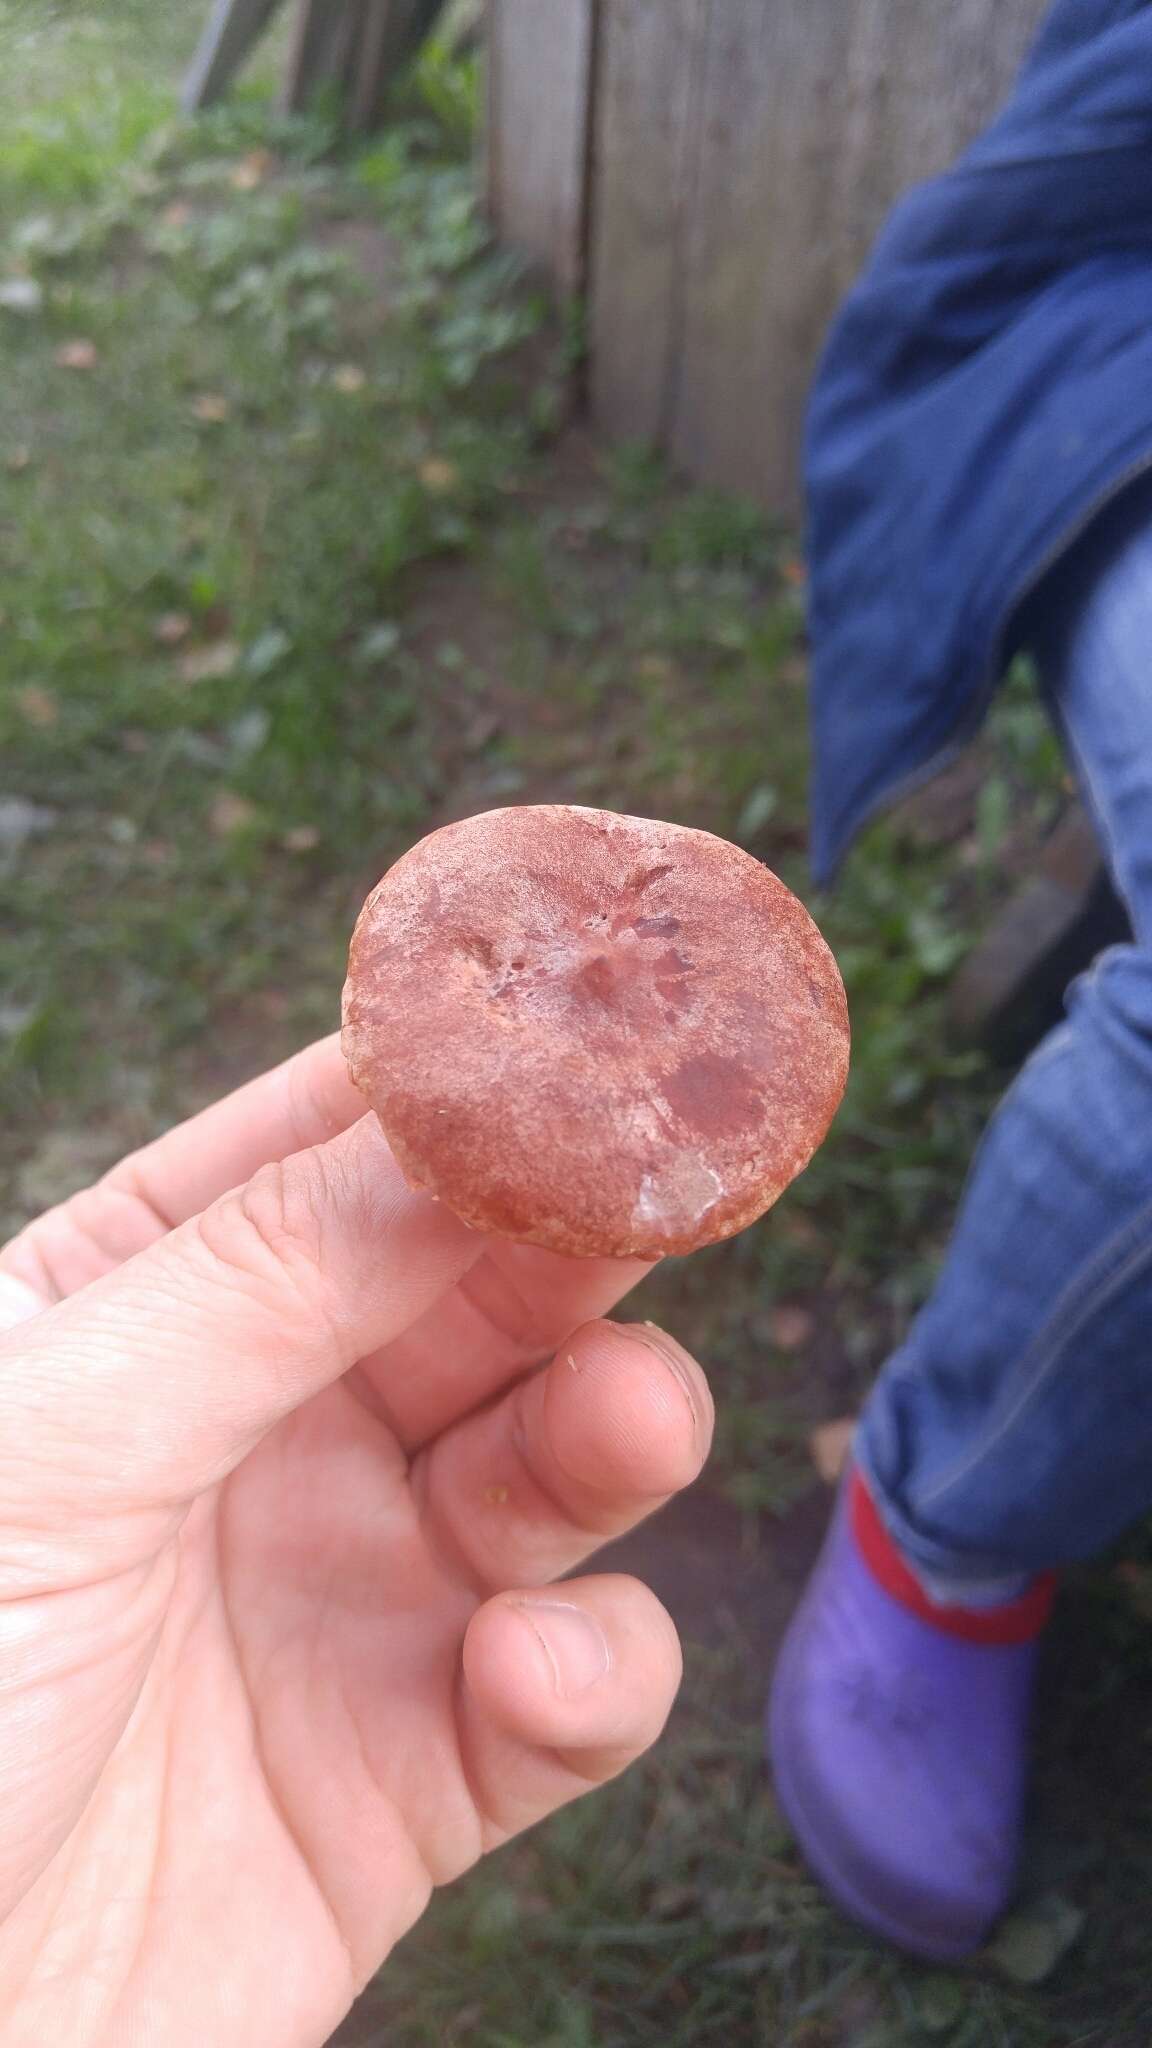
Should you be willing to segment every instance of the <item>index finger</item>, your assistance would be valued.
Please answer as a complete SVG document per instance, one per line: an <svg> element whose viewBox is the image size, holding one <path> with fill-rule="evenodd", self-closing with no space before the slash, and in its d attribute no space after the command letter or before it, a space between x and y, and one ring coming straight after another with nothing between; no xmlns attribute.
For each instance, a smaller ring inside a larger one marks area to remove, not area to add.
<svg viewBox="0 0 1152 2048"><path fill-rule="evenodd" d="M0 1252L0 1268L48 1305L100 1277L208 1207L225 1192L248 1181L260 1167L336 1137L367 1113L365 1101L349 1080L337 1033L313 1044L125 1158L97 1183L35 1221Z"/></svg>
<svg viewBox="0 0 1152 2048"><path fill-rule="evenodd" d="M309 1046L134 1153L107 1174L98 1186L142 1198L169 1230L201 1212L224 1193L250 1179L260 1166L333 1139L368 1112L366 1101L350 1080L337 1032Z"/></svg>
<svg viewBox="0 0 1152 2048"><path fill-rule="evenodd" d="M3 1567L43 1585L66 1555L69 1569L104 1569L96 1560L138 1558L155 1533L146 1511L161 1513L165 1533L195 1495L224 1478L277 1423L342 1377L365 1352L387 1345L453 1286L480 1254L484 1242L440 1204L406 1185L375 1118L363 1118L337 1138L262 1167L252 1178L70 1301L58 1304L0 1342L0 1442L20 1446L20 1457L2 1461Z"/></svg>

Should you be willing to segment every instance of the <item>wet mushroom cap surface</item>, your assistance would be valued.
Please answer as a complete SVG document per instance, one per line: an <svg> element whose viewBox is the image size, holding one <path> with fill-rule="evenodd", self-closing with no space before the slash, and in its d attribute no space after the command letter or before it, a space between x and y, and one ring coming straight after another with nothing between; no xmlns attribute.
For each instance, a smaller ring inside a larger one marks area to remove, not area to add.
<svg viewBox="0 0 1152 2048"><path fill-rule="evenodd" d="M354 932L344 999L344 1046L352 1077L378 1116L408 1181L433 1192L474 1228L578 1256L662 1257L729 1236L760 1216L807 1163L829 1126L846 1081L849 1035L845 995L834 959L805 908L766 867L736 846L700 830L574 806L529 806L490 811L430 834L393 866L368 898Z"/></svg>

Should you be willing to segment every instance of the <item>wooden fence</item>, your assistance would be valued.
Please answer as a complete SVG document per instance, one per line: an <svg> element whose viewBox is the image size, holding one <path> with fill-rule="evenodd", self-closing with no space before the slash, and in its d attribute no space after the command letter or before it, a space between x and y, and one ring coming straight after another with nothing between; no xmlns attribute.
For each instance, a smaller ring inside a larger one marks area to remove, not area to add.
<svg viewBox="0 0 1152 2048"><path fill-rule="evenodd" d="M659 445L686 471L789 512L795 506L802 413L814 361L829 320L899 192L948 163L991 114L1005 92L1047 0L491 0L488 197L500 234L546 264L562 290L588 299L592 411L605 432Z"/></svg>
<svg viewBox="0 0 1152 2048"><path fill-rule="evenodd" d="M367 132L383 122L394 81L439 18L446 0L295 0L294 19L280 105L287 112L303 111L323 89L348 130ZM213 0L182 90L182 107L188 113L196 113L222 97L284 6L284 0Z"/></svg>

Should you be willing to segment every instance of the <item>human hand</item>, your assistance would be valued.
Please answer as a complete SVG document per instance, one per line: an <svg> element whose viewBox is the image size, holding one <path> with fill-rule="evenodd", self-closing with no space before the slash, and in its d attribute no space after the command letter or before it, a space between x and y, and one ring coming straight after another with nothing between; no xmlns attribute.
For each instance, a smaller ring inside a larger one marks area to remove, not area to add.
<svg viewBox="0 0 1152 2048"><path fill-rule="evenodd" d="M635 1264L581 1263L473 1235L443 1207L407 1188L329 1039L179 1128L31 1227L0 1256L0 1516L0 2036L8 2048L118 2048L123 2044L314 2048L430 1898L486 1851L629 1764L659 1733L679 1681L679 1650L670 1620L643 1586L617 1575L551 1583L695 1477L709 1446L712 1410L702 1373L667 1337L597 1320L645 1270Z"/></svg>

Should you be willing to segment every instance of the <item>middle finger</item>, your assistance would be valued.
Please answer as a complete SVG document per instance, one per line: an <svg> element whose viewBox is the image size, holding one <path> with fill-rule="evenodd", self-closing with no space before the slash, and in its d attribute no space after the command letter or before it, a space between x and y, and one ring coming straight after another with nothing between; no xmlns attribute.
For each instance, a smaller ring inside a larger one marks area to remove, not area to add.
<svg viewBox="0 0 1152 2048"><path fill-rule="evenodd" d="M625 1533L698 1476L711 1444L714 1410L701 1368L672 1339L648 1325L623 1326L599 1320L575 1332L547 1368L509 1388L499 1401L470 1415L427 1447L412 1465L411 1481L426 1529L437 1548L481 1597L511 1586L543 1584L575 1568L605 1543Z"/></svg>
<svg viewBox="0 0 1152 2048"><path fill-rule="evenodd" d="M397 1341L360 1365L355 1376L360 1395L389 1425L410 1454L546 1360L570 1331L609 1312L652 1268L640 1260L572 1259L536 1247L491 1239L483 1255L458 1284Z"/></svg>

